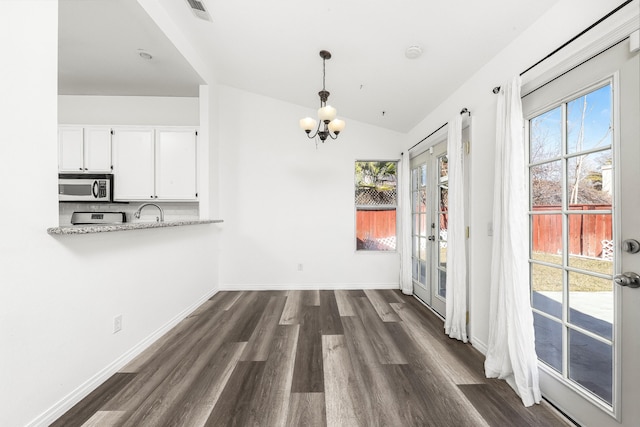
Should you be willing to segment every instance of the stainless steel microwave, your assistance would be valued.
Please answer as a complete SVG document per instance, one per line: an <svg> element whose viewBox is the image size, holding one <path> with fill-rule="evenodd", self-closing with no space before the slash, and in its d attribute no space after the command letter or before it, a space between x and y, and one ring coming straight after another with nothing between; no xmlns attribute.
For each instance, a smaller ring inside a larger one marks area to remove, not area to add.
<svg viewBox="0 0 640 427"><path fill-rule="evenodd" d="M113 174L59 174L58 186L59 196L59 201L70 202L111 202L113 199Z"/></svg>

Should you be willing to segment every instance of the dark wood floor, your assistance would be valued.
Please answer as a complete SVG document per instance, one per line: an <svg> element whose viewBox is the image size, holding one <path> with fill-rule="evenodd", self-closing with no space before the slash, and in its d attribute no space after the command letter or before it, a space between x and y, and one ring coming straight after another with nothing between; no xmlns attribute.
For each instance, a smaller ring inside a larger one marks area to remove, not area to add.
<svg viewBox="0 0 640 427"><path fill-rule="evenodd" d="M59 426L313 426L567 426L546 404L524 409L516 394L502 381L483 378L483 355L470 346L444 336L442 321L413 298L391 290L341 291L220 292L54 423Z"/></svg>

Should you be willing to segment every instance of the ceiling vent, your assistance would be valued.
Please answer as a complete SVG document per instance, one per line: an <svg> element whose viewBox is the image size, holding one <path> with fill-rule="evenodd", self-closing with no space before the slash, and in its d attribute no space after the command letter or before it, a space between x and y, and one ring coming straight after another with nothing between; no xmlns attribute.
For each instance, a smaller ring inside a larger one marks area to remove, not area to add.
<svg viewBox="0 0 640 427"><path fill-rule="evenodd" d="M207 11L204 4L202 0L186 0L191 9L195 16L201 19L208 21L212 21L211 17Z"/></svg>

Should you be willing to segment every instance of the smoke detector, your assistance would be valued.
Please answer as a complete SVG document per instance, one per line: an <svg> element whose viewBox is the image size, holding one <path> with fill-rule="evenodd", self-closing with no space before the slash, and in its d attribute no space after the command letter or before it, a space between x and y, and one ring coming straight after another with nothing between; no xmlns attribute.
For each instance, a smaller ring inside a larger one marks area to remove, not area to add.
<svg viewBox="0 0 640 427"><path fill-rule="evenodd" d="M421 56L422 52L423 52L421 47L417 45L412 45L407 48L405 52L405 56L410 59L415 59Z"/></svg>
<svg viewBox="0 0 640 427"><path fill-rule="evenodd" d="M201 19L212 22L212 18L207 11L204 4L202 0L185 0L190 7L195 16Z"/></svg>

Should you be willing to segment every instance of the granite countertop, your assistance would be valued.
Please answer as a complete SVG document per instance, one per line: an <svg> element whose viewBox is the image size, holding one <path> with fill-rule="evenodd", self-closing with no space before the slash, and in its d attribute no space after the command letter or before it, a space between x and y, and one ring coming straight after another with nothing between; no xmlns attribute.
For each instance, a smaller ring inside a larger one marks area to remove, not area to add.
<svg viewBox="0 0 640 427"><path fill-rule="evenodd" d="M53 235L87 234L109 232L133 230L153 228L159 228L192 225L218 223L222 223L224 220L187 220L183 221L153 222L139 222L118 224L92 225L84 225L68 226L52 227L47 229L47 233Z"/></svg>

